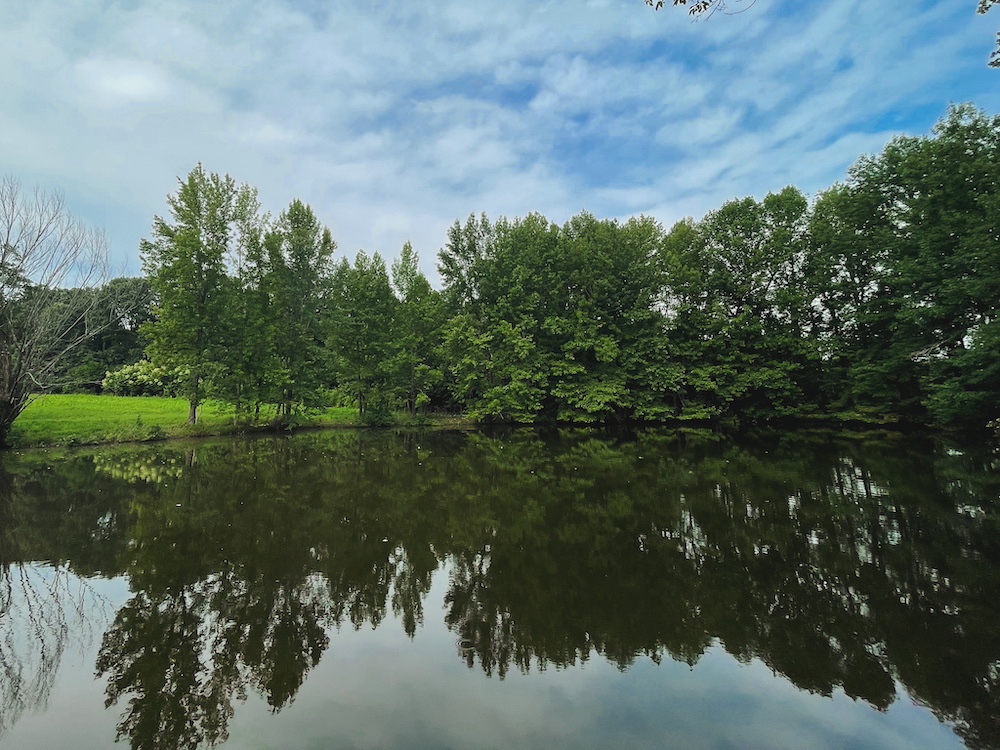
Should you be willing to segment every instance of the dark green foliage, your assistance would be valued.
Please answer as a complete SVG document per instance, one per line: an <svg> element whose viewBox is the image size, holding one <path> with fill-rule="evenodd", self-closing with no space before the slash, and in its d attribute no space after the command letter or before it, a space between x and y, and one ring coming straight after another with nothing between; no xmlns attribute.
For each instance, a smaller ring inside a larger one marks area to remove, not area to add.
<svg viewBox="0 0 1000 750"><path fill-rule="evenodd" d="M706 418L729 424L807 417L921 421L963 428L983 426L1000 418L1000 121L966 105L953 107L928 137L896 137L879 155L860 158L845 181L809 200L794 186L757 198L734 199L697 221L686 218L668 232L646 216L619 223L581 213L559 227L539 214L491 220L484 214L453 223L437 259L444 289L432 289L409 242L389 270L378 253L333 262L334 241L309 207L295 200L274 223L259 215L255 190L196 168L169 201L174 223L155 219L153 240L142 245L154 295L154 319L145 324L152 362L189 373L181 390L195 405L208 394L234 405L238 418L259 422L261 405L273 405L278 423L288 424L296 412L334 400L356 404L366 422L384 424L396 413L439 408L462 409L477 420L509 422L608 422ZM138 313L67 359L75 373L90 372L101 363L136 361ZM48 295L47 308L72 307L97 291L25 289L24 294ZM101 301L88 303L97 316L116 315ZM137 280L118 280L117 287L132 289Z"/></svg>
<svg viewBox="0 0 1000 750"><path fill-rule="evenodd" d="M673 391L673 373L665 361L662 316L654 309L661 282L655 259L663 230L653 221L640 218L623 225L581 213L560 229L536 214L512 221L470 218L463 229L456 221L438 266L446 280L454 279L444 295L460 307L448 326L445 337L454 394L476 417L520 421L549 418L565 421L596 421L634 417L655 418L663 415L662 394ZM476 248L463 252L460 265L456 248Z"/></svg>
<svg viewBox="0 0 1000 750"><path fill-rule="evenodd" d="M845 329L838 355L848 363L843 398L847 403L893 410L918 419L928 411L940 423L981 424L1000 415L996 389L997 351L993 329L1000 303L1000 120L965 106L953 107L929 137L894 139L879 156L861 159L852 169L848 185L824 196L816 212L827 209L822 228L829 243L817 242L818 253L827 253L827 262L853 269L848 284L828 284L827 310L838 310L838 327ZM828 230L838 224L840 234Z"/></svg>
<svg viewBox="0 0 1000 750"><path fill-rule="evenodd" d="M331 370L331 354L325 345L332 266L332 256L336 246L328 229L322 226L310 207L295 199L280 217L267 239L267 272L262 281L262 288L266 292L271 311L274 367L270 374L275 393L271 400L278 405L279 417L287 420L296 408L322 406L324 388Z"/></svg>
<svg viewBox="0 0 1000 750"><path fill-rule="evenodd" d="M371 258L359 251L352 266L345 258L335 267L332 279L330 342L335 358L335 374L340 387L357 405L361 416L369 409L385 410L388 406L391 377L391 361L394 347L393 332L397 301L392 292L387 269L381 256L376 252Z"/></svg>
<svg viewBox="0 0 1000 750"><path fill-rule="evenodd" d="M729 202L697 224L683 222L673 228L665 246L668 334L686 374L685 403L698 415L717 415L729 412L745 418L756 419L805 413L813 402L803 398L806 391L814 390L815 341L811 340L813 313L804 283L806 221L808 206L805 197L792 187L757 202L752 198Z"/></svg>
<svg viewBox="0 0 1000 750"><path fill-rule="evenodd" d="M137 362L142 358L145 343L140 334L140 327L151 319L152 289L147 278L115 278L97 290L70 289L59 292L69 304L74 304L70 299L75 295L88 295L89 299L80 301L87 313L75 321L74 334L82 337L80 343L67 352L60 360L53 378L53 389L66 392L95 391L100 390L102 381L109 372ZM88 328L95 332L89 336L82 335Z"/></svg>
<svg viewBox="0 0 1000 750"><path fill-rule="evenodd" d="M664 363L657 361L658 345L663 339L662 317L653 308L661 283L654 260L663 235L661 227L650 219L637 219L620 226L617 222L599 221L587 213L572 218L560 231L554 261L557 282L551 302L541 323L552 358L551 395L555 404L555 415L559 420L586 421L659 416L646 396L651 389L655 398L659 389L671 387L654 371ZM544 287L535 290L540 297L545 294Z"/></svg>
<svg viewBox="0 0 1000 750"><path fill-rule="evenodd" d="M411 416L423 407L441 400L441 388L443 377L439 353L442 328L445 321L444 305L441 295L432 289L428 281L418 267L418 257L408 241L404 246L400 256L392 265L392 283L399 301L395 314L395 352L390 361L392 388L395 399Z"/></svg>
<svg viewBox="0 0 1000 750"><path fill-rule="evenodd" d="M791 186L762 199L732 200L699 221L683 220L665 235L655 222L642 218L623 225L580 214L560 229L537 214L514 220L473 217L453 225L438 261L452 315L443 335L452 395L478 419L585 421L708 417L734 422L831 415L847 418L901 418L957 426L980 427L1000 417L1000 366L996 309L1000 303L1000 118L991 118L969 106L953 107L929 137L897 137L879 155L858 160L846 182L821 194L813 205Z"/></svg>
<svg viewBox="0 0 1000 750"><path fill-rule="evenodd" d="M560 228L535 215L512 221L471 220L453 226L439 269L452 286L444 294L459 307L445 334L455 395L476 417L526 421L542 418L583 422L739 413L755 419L803 412L803 393L814 390L818 356L810 336L814 315L803 284L807 201L797 190L787 189L758 203L752 199L732 202L697 224L683 223L667 236L656 222L643 217L621 224L581 214Z"/></svg>

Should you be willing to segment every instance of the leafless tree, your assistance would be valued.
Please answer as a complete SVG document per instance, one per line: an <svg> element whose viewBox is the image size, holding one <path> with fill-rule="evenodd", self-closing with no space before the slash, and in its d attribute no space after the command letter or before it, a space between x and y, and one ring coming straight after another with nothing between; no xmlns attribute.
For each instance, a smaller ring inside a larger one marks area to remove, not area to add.
<svg viewBox="0 0 1000 750"><path fill-rule="evenodd" d="M4 443L12 424L34 394L44 390L61 357L114 321L96 319L93 314L98 295L92 292L108 278L108 244L104 230L92 228L69 213L62 194L37 189L32 192L23 191L18 181L10 176L0 179L0 446ZM68 295L66 287L70 285L86 291Z"/></svg>
<svg viewBox="0 0 1000 750"><path fill-rule="evenodd" d="M87 580L74 574L67 563L52 564L32 562L23 531L28 524L11 475L0 464L0 739L23 715L46 707L61 662L68 649L85 654L110 622L113 610L107 599L92 587Z"/></svg>

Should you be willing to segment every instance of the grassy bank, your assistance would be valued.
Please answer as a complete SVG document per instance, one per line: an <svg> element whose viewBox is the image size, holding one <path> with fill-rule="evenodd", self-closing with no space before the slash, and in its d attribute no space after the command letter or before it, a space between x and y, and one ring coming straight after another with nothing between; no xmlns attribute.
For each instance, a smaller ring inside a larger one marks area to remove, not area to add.
<svg viewBox="0 0 1000 750"><path fill-rule="evenodd" d="M234 423L232 411L210 401L199 410L199 424L187 425L188 401L174 398L68 394L42 396L33 401L15 421L7 442L14 447L98 444L233 433L245 430ZM360 424L356 410L351 408L332 408L300 420L303 426L350 426Z"/></svg>
<svg viewBox="0 0 1000 750"><path fill-rule="evenodd" d="M17 419L7 440L11 447L61 446L90 445L267 431L268 427L250 428L235 424L232 408L209 401L199 411L199 424L192 426L187 424L188 404L186 400L174 398L68 394L42 396L33 401ZM850 413L787 420L788 426L799 429L812 427L867 430L883 428L895 431L902 427L897 420L870 414ZM311 428L364 426L354 407L334 407L297 418L297 426ZM421 415L416 418L400 413L391 420L393 426L426 426L454 429L465 429L475 425L474 421L460 415ZM709 419L695 420L683 418L671 423L676 427L691 426L720 427ZM735 431L739 429L738 422L721 427ZM273 412L261 416L265 423L273 416Z"/></svg>

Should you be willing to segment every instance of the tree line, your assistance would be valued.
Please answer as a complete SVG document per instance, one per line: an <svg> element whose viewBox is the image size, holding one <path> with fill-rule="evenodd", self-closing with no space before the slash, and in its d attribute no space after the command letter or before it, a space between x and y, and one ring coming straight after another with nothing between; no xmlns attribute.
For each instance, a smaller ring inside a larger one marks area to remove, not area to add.
<svg viewBox="0 0 1000 750"><path fill-rule="evenodd" d="M377 253L337 258L335 241L311 208L296 199L276 219L262 212L255 188L196 167L168 199L169 216L155 218L150 237L140 245L146 279L114 282L149 302L111 329L120 337L103 387L117 393L168 392L190 400L192 422L205 397L228 402L240 420L290 422L303 410L331 404L355 404L364 419L377 423L394 411L456 410L482 421L587 422L703 419L742 424L786 418L895 419L961 428L982 427L1000 418L1000 190L1000 118L965 105L953 106L928 136L894 138L879 154L860 157L844 180L811 199L792 186L762 198L733 199L698 220L684 219L668 230L649 216L616 222L581 213L560 227L537 213L513 219L473 215L452 225L437 260L443 288L433 289L408 243L390 265ZM111 356L92 356L91 339L72 357L94 369Z"/></svg>

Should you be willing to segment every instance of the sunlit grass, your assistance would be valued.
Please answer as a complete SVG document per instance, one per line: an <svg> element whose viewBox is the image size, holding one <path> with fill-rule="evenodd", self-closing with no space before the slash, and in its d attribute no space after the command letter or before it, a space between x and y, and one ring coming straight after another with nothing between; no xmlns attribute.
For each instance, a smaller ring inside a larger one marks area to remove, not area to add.
<svg viewBox="0 0 1000 750"><path fill-rule="evenodd" d="M209 401L199 409L198 425L187 425L188 402L182 399L157 397L132 397L101 395L68 394L42 396L34 400L16 420L8 439L12 446L74 445L151 440L173 437L220 434L240 431L245 428L236 424L231 409ZM357 410L338 406L299 419L298 423L304 426L349 426L358 424Z"/></svg>

